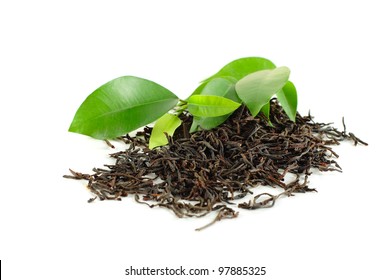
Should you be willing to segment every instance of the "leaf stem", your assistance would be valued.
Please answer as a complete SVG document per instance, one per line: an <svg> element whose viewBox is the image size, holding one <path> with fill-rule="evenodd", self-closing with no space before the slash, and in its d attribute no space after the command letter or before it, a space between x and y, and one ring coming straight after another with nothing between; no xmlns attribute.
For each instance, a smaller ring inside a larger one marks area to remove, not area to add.
<svg viewBox="0 0 390 280"><path fill-rule="evenodd" d="M188 105L187 101L179 99L179 101L177 105L178 106L175 106L173 110L174 110L174 113L173 114L177 116L181 115L186 109L187 109Z"/></svg>

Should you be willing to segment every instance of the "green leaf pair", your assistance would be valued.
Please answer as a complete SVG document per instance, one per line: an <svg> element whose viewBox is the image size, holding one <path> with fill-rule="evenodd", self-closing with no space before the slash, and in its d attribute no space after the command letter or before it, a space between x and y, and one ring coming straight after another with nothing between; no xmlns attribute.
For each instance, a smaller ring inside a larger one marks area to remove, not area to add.
<svg viewBox="0 0 390 280"><path fill-rule="evenodd" d="M266 105L274 94L275 94L286 113L291 120L295 121L297 106L297 93L294 84L288 80L290 71L287 67L282 67L276 68L275 64L267 59L259 57L248 57L236 60L226 65L218 72L212 76L204 80L201 87L217 78L224 78L228 77L237 81L235 88L238 96L248 108L253 116L257 115L261 111L269 114L269 105Z"/></svg>
<svg viewBox="0 0 390 280"><path fill-rule="evenodd" d="M241 104L228 99L223 97L208 95L196 95L189 98L187 106L188 111L195 117L216 117L227 114L237 109ZM149 143L149 148L154 148L158 146L162 146L167 144L168 140L165 133L171 136L173 135L176 129L180 126L181 122L180 118L173 114L167 113L157 120L156 124L154 125Z"/></svg>
<svg viewBox="0 0 390 280"><path fill-rule="evenodd" d="M238 103L233 106L238 108L237 104L240 105L241 101L237 95L235 89L235 84L237 80L231 77L221 77L217 78L214 78L209 81L202 84L196 89L189 99L194 98L197 96L217 96L226 98ZM191 127L190 132L194 132L200 128L207 129L211 129L220 125L230 116L231 112L227 112L223 115L217 116L198 116L193 114L194 116L193 122Z"/></svg>
<svg viewBox="0 0 390 280"><path fill-rule="evenodd" d="M70 126L69 131L91 136L98 139L109 139L117 137L156 121L149 143L149 147L153 148L167 144L168 140L166 134L172 136L181 123L179 115L186 111L194 116L190 132L202 129L210 129L221 125L243 102L255 117L260 111L269 117L269 101L275 94L290 120L295 121L297 105L297 92L292 82L288 81L290 70L286 67L277 68L272 62L264 58L250 57L236 60L226 65L217 73L205 80L201 84L187 100L181 100L169 90L151 81L132 76L126 76L115 79L105 84L90 94L78 109Z"/></svg>

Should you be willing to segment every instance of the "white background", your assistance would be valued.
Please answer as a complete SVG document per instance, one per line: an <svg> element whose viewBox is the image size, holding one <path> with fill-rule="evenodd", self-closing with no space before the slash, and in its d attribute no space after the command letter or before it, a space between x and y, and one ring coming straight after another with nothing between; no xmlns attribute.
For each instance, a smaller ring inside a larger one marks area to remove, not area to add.
<svg viewBox="0 0 390 280"><path fill-rule="evenodd" d="M0 149L1 153L0 184L0 255L3 279L131 279L123 273L130 266L205 268L217 270L219 266L266 266L267 274L262 279L390 279L389 265L389 201L388 170L389 144L388 140L389 100L389 10L385 1L172 1L2 1L0 5L0 122L1 126ZM254 211L241 210L238 219L223 221L201 233L193 230L209 222L213 216L202 219L179 219L165 209L150 209L133 201L85 203L91 196L84 187L85 182L62 179L68 168L84 172L111 162L107 155L112 152L103 142L66 132L75 112L88 94L107 81L123 75L134 75L153 80L185 98L198 83L232 60L247 56L261 56L292 69L291 79L299 90L299 112L306 114L310 108L317 121L333 122L340 128L343 115L348 128L370 144L367 148L344 143L335 149L339 154L344 173L313 174L309 183L320 192L281 199L273 209ZM216 273L214 277L198 277L206 279L224 279ZM132 279L153 279L146 276ZM237 276L229 279L245 279Z"/></svg>

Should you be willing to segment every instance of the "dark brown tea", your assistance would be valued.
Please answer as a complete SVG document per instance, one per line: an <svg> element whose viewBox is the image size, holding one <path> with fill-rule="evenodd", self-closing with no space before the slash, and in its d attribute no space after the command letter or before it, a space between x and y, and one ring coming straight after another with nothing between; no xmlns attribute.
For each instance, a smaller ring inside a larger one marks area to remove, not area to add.
<svg viewBox="0 0 390 280"><path fill-rule="evenodd" d="M129 149L110 155L117 160L115 164L93 169L94 174L83 174L71 171L72 175L64 175L68 178L88 180L88 189L96 196L87 202L93 202L97 197L101 200L118 200L132 194L136 201L152 207L163 207L169 209L179 217L200 217L217 210L216 219L206 226L222 219L236 217L239 213L233 208L255 209L272 207L281 196L316 191L308 186L308 178L314 168L320 171L342 171L335 160L338 156L330 146L337 145L344 140L351 140L356 144L368 145L351 133L347 133L343 120L344 130L340 131L328 124L314 122L312 117L297 115L295 123L290 120L274 98L271 102L270 122L263 116L252 117L246 107L241 107L223 124L211 130L204 130L190 134L188 130L193 119L189 116L182 116L183 122L173 137L169 137L169 145L151 150L147 147L152 129L147 127L135 137L123 136L122 140L129 144ZM260 185L277 187L281 190L277 195L267 193L253 194L253 190L262 186ZM247 202L234 203L246 197ZM287 180L287 174L294 179Z"/></svg>

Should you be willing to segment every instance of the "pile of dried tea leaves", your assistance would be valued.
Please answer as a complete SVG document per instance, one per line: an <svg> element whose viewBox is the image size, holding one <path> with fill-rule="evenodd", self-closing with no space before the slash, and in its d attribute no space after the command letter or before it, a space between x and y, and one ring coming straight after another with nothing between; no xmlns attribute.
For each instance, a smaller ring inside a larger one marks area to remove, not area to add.
<svg viewBox="0 0 390 280"><path fill-rule="evenodd" d="M342 171L335 160L338 156L330 146L339 144L342 140L351 140L356 144L368 145L347 130L340 131L327 124L314 122L312 117L297 115L295 124L289 119L277 101L271 99L270 121L262 115L253 118L244 105L234 112L225 123L211 130L204 130L189 134L189 129L192 119L190 115L182 115L183 124L176 131L173 138L169 137L169 145L151 150L147 147L152 128L147 127L135 137L123 136L122 140L129 144L129 149L110 155L116 160L115 164L93 169L94 174L87 174L71 171L72 175L64 175L68 178L88 180L88 189L96 196L88 201L91 202L97 198L101 200L110 199L118 200L129 195L134 195L136 201L154 207L162 207L170 209L179 217L200 217L217 210L216 218L208 225L225 218L234 218L239 213L233 208L255 209L272 207L277 199L283 196L316 191L308 186L308 177L313 169L321 171ZM281 188L279 194L262 193L254 195L253 190L263 185ZM245 198L245 202L234 203Z"/></svg>

